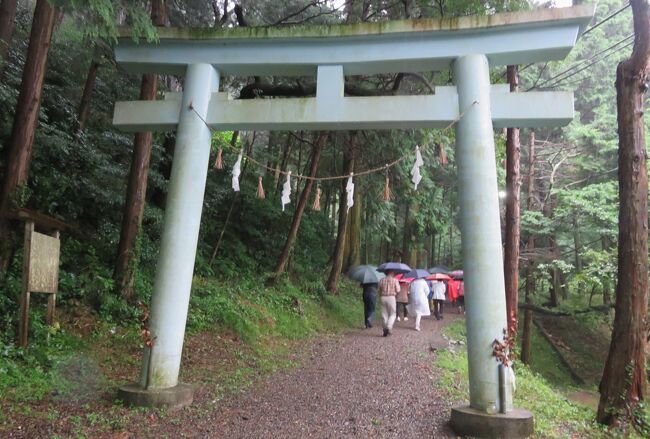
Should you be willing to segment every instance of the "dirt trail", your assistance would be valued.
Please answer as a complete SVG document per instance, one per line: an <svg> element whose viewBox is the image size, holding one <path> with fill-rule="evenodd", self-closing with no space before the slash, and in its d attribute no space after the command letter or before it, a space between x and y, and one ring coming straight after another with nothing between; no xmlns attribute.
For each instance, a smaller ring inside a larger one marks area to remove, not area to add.
<svg viewBox="0 0 650 439"><path fill-rule="evenodd" d="M430 347L445 347L447 342L440 336L440 327L453 316L439 322L428 318L422 320L422 331L418 332L413 329L413 320L397 323L393 335L385 338L381 336L381 327L355 331L344 336L319 342L301 367L274 375L243 393L218 402L214 412L192 428L191 436L241 438L304 437L327 438L356 437L410 438L429 437L455 437L447 424L452 403L437 393L433 385L437 377L431 366L436 355Z"/></svg>
<svg viewBox="0 0 650 439"><path fill-rule="evenodd" d="M84 437L119 439L146 438L345 438L352 437L394 438L455 437L447 425L452 403L436 390L434 384L438 377L432 365L436 354L432 348L446 348L447 342L440 334L441 326L460 316L449 314L444 321L423 318L420 332L414 331L414 321L396 323L393 336L383 337L379 322L374 328L353 330L344 335L322 337L295 343L296 349L287 355L300 366L267 375L253 376L251 385L238 393L219 392L216 388L237 364L232 362L232 353L243 347L225 337L206 333L189 339L184 360L184 379L197 385L194 402L190 407L177 411L133 410L114 403L116 389L107 379L122 383L132 367L114 368L115 364L138 364L139 354L131 352L118 355L105 369L113 374L105 377L90 357L81 363L95 365L82 375L80 367L69 367L81 386L93 382L84 394L55 392L25 406L2 406L5 417L0 416L0 437L17 438Z"/></svg>

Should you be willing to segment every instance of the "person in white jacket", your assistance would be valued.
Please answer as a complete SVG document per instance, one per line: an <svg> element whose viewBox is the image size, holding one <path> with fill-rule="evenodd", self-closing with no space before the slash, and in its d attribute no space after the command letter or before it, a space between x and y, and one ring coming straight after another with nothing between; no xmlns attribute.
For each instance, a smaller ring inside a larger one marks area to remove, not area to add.
<svg viewBox="0 0 650 439"><path fill-rule="evenodd" d="M422 316L430 316L430 311L427 298L429 291L427 283L424 279L420 278L411 282L410 286L409 303L407 307L409 315L415 315L415 330L420 332L420 321Z"/></svg>

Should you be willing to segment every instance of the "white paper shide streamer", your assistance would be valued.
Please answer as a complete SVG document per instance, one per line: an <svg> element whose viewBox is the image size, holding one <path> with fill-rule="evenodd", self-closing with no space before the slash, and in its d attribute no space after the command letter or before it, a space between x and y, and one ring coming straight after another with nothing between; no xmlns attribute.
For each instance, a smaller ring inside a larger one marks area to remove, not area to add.
<svg viewBox="0 0 650 439"><path fill-rule="evenodd" d="M347 208L348 212L349 210L354 204L354 191L353 174L350 174L346 186L347 199L346 197L347 204Z"/></svg>
<svg viewBox="0 0 650 439"><path fill-rule="evenodd" d="M284 184L283 183L283 188L281 198L282 207L282 211L284 211L285 207L286 204L290 203L291 187L291 182L290 178L291 176L291 172L290 170L287 174L286 180Z"/></svg>
<svg viewBox="0 0 650 439"><path fill-rule="evenodd" d="M415 184L414 189L417 190L417 187L422 178L420 171L420 167L424 165L424 163L420 151L419 146L416 145L416 159L412 169L411 170L412 179L410 180Z"/></svg>
<svg viewBox="0 0 650 439"><path fill-rule="evenodd" d="M232 188L235 192L239 192L240 190L239 181L239 177L241 173L241 164L243 156L243 152L241 150L238 156L238 158L233 168L232 173Z"/></svg>

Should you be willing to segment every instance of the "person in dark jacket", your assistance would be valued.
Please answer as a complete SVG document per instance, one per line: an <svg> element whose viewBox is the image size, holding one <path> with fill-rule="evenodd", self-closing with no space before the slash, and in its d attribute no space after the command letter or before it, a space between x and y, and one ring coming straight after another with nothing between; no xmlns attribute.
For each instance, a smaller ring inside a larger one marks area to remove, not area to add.
<svg viewBox="0 0 650 439"><path fill-rule="evenodd" d="M365 284L360 284L363 289L364 314L365 328L372 328L372 322L374 318L376 303L377 288L378 284L376 283L369 283Z"/></svg>

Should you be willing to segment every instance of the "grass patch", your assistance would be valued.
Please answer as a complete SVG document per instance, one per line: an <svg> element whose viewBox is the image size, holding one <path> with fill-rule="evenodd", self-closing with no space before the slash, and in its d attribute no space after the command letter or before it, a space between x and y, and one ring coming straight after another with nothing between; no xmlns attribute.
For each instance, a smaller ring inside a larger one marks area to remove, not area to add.
<svg viewBox="0 0 650 439"><path fill-rule="evenodd" d="M193 291L188 318L188 331L192 333L212 329L218 326L233 332L244 341L255 346L269 336L291 339L300 339L324 331L337 331L350 327L356 320L362 320L362 303L354 292L353 285L345 282L339 295L333 296L326 293L319 281L297 286L285 280L275 287L266 289L260 279L249 279L241 281L235 285L202 278L195 278Z"/></svg>
<svg viewBox="0 0 650 439"><path fill-rule="evenodd" d="M516 372L517 382L517 388L514 397L514 406L530 410L535 416L535 437L552 438L581 437L599 438L612 437L604 428L595 423L595 417L593 412L587 408L572 403L545 378L540 374L535 372L525 365L517 364ZM453 345L453 349L441 351L435 363L441 374L441 378L438 383L441 391L445 392L449 398L459 401L466 401L469 395L467 354L464 345ZM454 340L464 340L464 321L458 320L447 326L443 331L444 335ZM539 345L535 345L536 353Z"/></svg>
<svg viewBox="0 0 650 439"><path fill-rule="evenodd" d="M529 366L531 370L539 374L543 377L551 384L560 388L567 389L577 385L571 377L570 372L560 360L556 352L542 335L537 326L532 325L533 330L531 344L534 348L531 353Z"/></svg>

